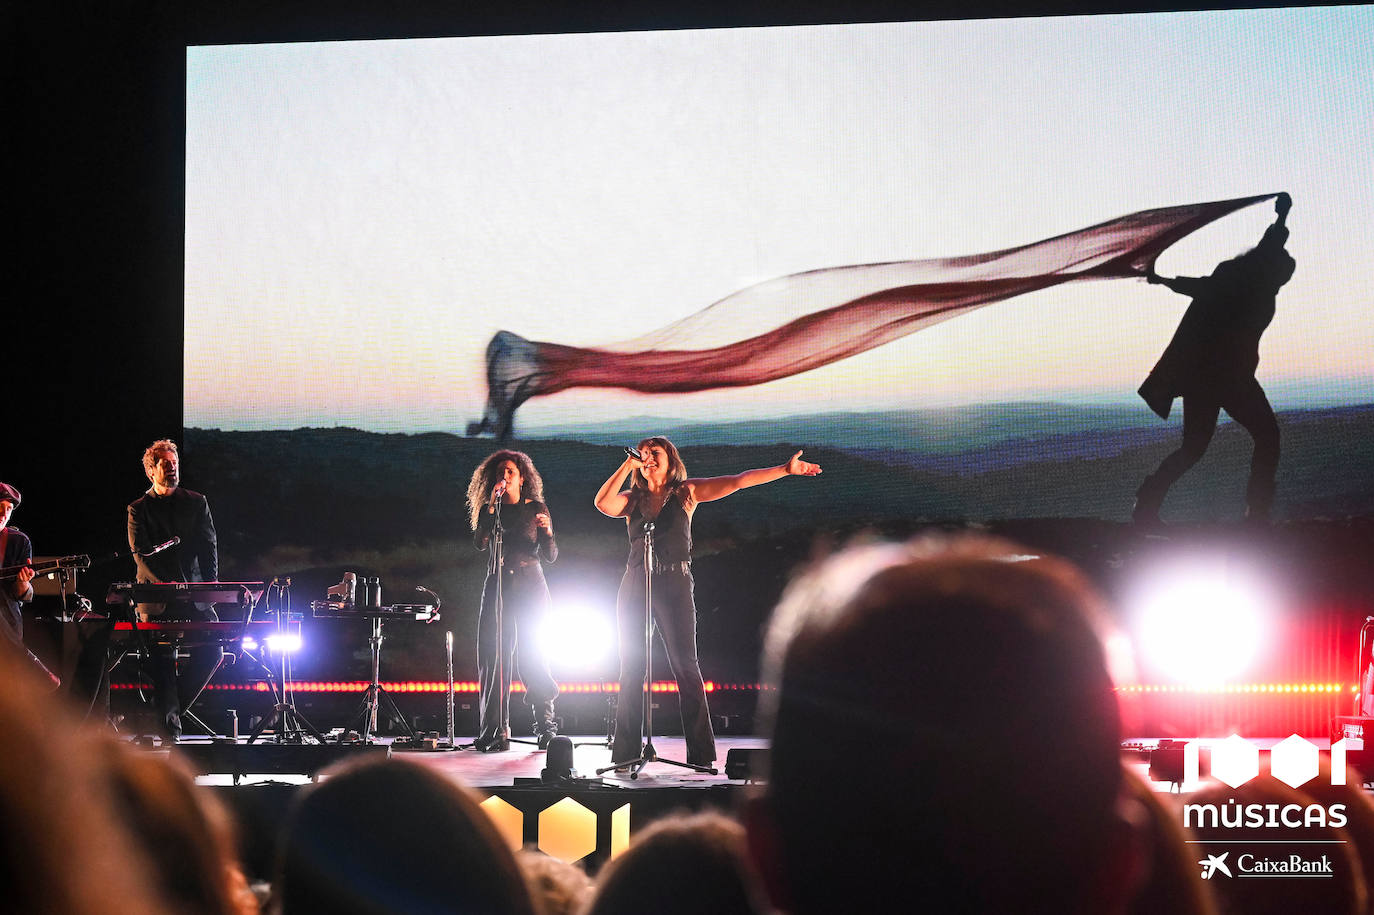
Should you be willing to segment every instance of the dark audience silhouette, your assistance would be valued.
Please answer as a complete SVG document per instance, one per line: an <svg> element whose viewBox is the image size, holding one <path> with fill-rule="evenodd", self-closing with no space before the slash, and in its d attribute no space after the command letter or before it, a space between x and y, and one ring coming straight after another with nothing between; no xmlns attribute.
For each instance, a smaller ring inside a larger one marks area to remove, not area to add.
<svg viewBox="0 0 1374 915"><path fill-rule="evenodd" d="M1099 633L1102 618L1097 597L1079 572L1060 560L1034 557L1011 543L981 538L856 547L839 554L788 588L770 626L763 659L772 737L769 783L747 813L751 851L777 908L792 913L887 910L1121 912L1143 877L1144 816L1122 785L1119 712Z"/></svg>

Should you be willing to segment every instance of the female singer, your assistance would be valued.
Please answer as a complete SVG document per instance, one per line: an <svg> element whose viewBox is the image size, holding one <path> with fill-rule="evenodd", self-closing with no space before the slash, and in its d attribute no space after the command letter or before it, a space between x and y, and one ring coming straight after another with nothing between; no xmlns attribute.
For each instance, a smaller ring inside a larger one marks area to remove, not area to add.
<svg viewBox="0 0 1374 915"><path fill-rule="evenodd" d="M647 662L645 656L644 543L646 522L654 524L653 615L678 686L680 709L689 765L709 767L716 761L716 750L696 647L696 616L691 568L691 521L698 504L721 499L739 490L793 475L813 476L822 472L818 465L801 460L801 450L780 466L749 470L730 476L690 479L676 447L668 439L656 436L640 441L636 456L628 456L599 489L594 503L606 516L626 518L631 548L617 598L617 623L620 651L620 684L612 762L632 761L641 754L643 686ZM620 489L630 476L630 489Z"/></svg>
<svg viewBox="0 0 1374 915"><path fill-rule="evenodd" d="M498 520L502 532L500 557L494 552L483 587L478 632L478 658L480 689L480 732L474 746L481 751L509 750L509 721L502 718L502 703L508 695L517 647L520 676L527 688L527 700L533 708L539 748L546 748L555 734L554 702L560 691L549 670L549 664L534 636L534 629L550 607L550 596L540 561L554 562L558 553L548 509L543 500L543 482L528 454L504 449L488 456L474 471L466 494L475 545L480 551L489 549ZM501 602L501 652L497 650L497 600ZM501 682L496 682L500 666Z"/></svg>

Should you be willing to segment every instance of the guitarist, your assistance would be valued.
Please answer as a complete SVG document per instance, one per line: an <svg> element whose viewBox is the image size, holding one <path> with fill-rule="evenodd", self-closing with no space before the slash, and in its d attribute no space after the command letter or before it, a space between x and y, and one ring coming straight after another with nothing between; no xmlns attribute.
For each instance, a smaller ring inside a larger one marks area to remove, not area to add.
<svg viewBox="0 0 1374 915"><path fill-rule="evenodd" d="M9 484L0 482L0 567L22 566L13 580L0 582L0 631L7 640L22 648L22 625L21 604L33 598L32 580L35 573L31 565L32 549L29 538L21 531L8 525L13 512L22 500L18 490Z"/></svg>

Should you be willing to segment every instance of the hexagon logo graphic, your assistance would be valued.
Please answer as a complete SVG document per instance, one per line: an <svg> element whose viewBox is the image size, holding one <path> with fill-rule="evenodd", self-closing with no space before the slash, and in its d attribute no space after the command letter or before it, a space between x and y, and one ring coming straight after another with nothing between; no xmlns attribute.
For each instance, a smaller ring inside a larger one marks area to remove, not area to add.
<svg viewBox="0 0 1374 915"><path fill-rule="evenodd" d="M1211 774L1216 778L1233 788L1237 788L1259 774L1259 756L1257 747L1235 734L1212 746Z"/></svg>
<svg viewBox="0 0 1374 915"><path fill-rule="evenodd" d="M513 851L520 849L523 845L524 813L499 797L493 795L481 803L481 807L485 811L508 846Z"/></svg>
<svg viewBox="0 0 1374 915"><path fill-rule="evenodd" d="M575 862L595 851L597 834L596 814L570 797L566 797L539 813L538 818L539 835L538 846L544 853L569 863Z"/></svg>
<svg viewBox="0 0 1374 915"><path fill-rule="evenodd" d="M1271 769L1273 776L1293 788L1299 788L1319 775L1319 748L1295 733L1274 746L1271 750Z"/></svg>

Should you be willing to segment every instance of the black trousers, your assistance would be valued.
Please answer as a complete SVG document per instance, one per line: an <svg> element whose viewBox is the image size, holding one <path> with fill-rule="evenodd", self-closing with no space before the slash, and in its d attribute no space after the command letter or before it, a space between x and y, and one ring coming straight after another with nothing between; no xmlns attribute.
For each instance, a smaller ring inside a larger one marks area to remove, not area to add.
<svg viewBox="0 0 1374 915"><path fill-rule="evenodd" d="M534 712L536 732L552 727L554 702L560 690L550 671L548 662L535 637L535 629L549 610L551 601L547 585L539 564L536 560L526 565L507 563L503 575L501 593L503 611L501 629L502 653L497 652L496 585L495 576L490 573L484 583L478 629L478 657L480 700L480 739L487 740L500 736L503 724L500 705L503 697L509 693L513 670L517 670L526 687L526 697ZM497 669L501 656L505 661L500 684Z"/></svg>
<svg viewBox="0 0 1374 915"><path fill-rule="evenodd" d="M716 749L697 651L696 634L696 611L693 597L694 581L689 569L655 573L653 580L653 618L664 645L678 689L681 719L687 746L687 762L694 765L711 765L716 758ZM644 574L643 568L629 567L623 576L617 599L617 623L620 657L620 682L612 760L619 761L635 759L640 755L643 736L643 683L646 672Z"/></svg>
<svg viewBox="0 0 1374 915"><path fill-rule="evenodd" d="M222 650L220 644L196 645L188 648L188 661L178 670L175 646L153 644L151 651L150 663L155 703L164 725L171 731L174 724L180 728L180 716L209 681L222 657ZM186 620L217 621L217 615L211 605L202 608L193 603L178 601L168 605L163 615L154 619L159 621Z"/></svg>
<svg viewBox="0 0 1374 915"><path fill-rule="evenodd" d="M220 661L222 650L218 644L196 645L187 649L188 659L178 670L176 646L158 644L152 635L146 635L144 644L130 643L119 648L120 652L146 646L148 650L148 673L152 681L153 695L162 728L168 733L180 727L180 716L209 681ZM78 623L81 645L71 689L73 696L89 715L106 718L109 713L109 685L105 674L108 666L118 657L109 654L113 627L118 618L112 615L108 619ZM169 604L163 614L153 618L157 621L215 621L219 619L212 606L202 609L194 603L179 601Z"/></svg>

